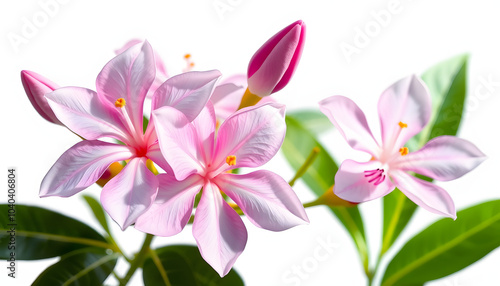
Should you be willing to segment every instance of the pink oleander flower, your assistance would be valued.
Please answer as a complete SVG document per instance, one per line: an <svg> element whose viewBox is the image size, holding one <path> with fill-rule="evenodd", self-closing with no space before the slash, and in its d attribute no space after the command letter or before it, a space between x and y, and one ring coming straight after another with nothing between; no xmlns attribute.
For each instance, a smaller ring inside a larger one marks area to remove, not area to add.
<svg viewBox="0 0 500 286"><path fill-rule="evenodd" d="M242 175L232 174L227 171L243 167L258 167L269 161L280 148L285 135L284 106L272 103L243 109L228 117L217 131L213 107L210 103L191 124L185 115L171 107L164 107L153 112L153 117L156 124L160 148L165 158L172 168L172 173L158 175L160 186L155 202L148 211L137 219L135 226L139 230L161 236L169 236L179 233L187 223L191 215L196 195L202 190L202 195L196 210L193 225L193 234L203 257L222 277L228 273L237 258L243 252L247 239L247 231L240 217L224 198L222 192L235 202L252 223L259 227L274 231L281 231L297 225L307 223L308 219L302 204L286 181L273 172L262 170Z"/></svg>
<svg viewBox="0 0 500 286"><path fill-rule="evenodd" d="M249 63L247 74L248 80L248 88L251 93L260 97L264 97L280 90L286 86L290 80L299 62L303 49L305 38L305 25L303 21L299 20L288 26L276 34L265 43L259 49L253 56Z"/></svg>
<svg viewBox="0 0 500 286"><path fill-rule="evenodd" d="M96 82L97 92L85 88L75 87L62 87L46 95L51 108L59 120L75 133L86 139L67 150L56 162L41 182L40 197L53 196L67 197L74 195L97 181L113 162L130 160L123 169L102 188L101 201L108 214L124 229L130 225L151 206L156 197L158 189L158 178L148 169L149 159L165 170L170 170L160 151L153 121L150 121L145 132L143 132L143 104L147 93L155 77L155 63L152 49L148 42L131 47L108 62L98 76ZM183 112L189 120L193 120L206 104L220 75L218 71L187 73L171 78L159 87L152 98L152 110L165 106L172 106ZM104 142L99 140L104 137L119 140L122 144Z"/></svg>
<svg viewBox="0 0 500 286"><path fill-rule="evenodd" d="M458 178L472 170L485 160L485 155L473 144L465 140L451 136L440 136L432 139L419 150L412 153L404 144L412 137L419 133L427 124L431 115L431 99L427 89L423 82L415 76L410 76L397 82L383 92L379 100L378 107L382 137L382 145L375 140L370 130L364 114L352 100L342 96L333 96L320 102L320 109L332 122L352 148L368 153L372 156L372 161L361 163L351 160L345 160L341 165L335 177L334 193L342 199L354 202L364 202L385 196L397 187L410 199L418 205L431 212L456 219L456 213L453 201L449 194L439 186L412 176L412 172L426 176L439 181L448 181Z"/></svg>
<svg viewBox="0 0 500 286"><path fill-rule="evenodd" d="M53 91L59 87L59 86L46 78L36 73L31 71L23 70L21 73L21 78L24 89L31 103L35 109L43 118L52 123L64 126L57 118L50 107L44 95Z"/></svg>

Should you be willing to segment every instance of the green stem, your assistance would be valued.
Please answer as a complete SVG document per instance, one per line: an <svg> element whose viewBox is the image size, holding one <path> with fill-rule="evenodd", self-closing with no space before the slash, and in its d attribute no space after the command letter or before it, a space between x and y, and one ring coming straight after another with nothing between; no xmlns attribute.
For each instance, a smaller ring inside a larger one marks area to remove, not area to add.
<svg viewBox="0 0 500 286"><path fill-rule="evenodd" d="M291 181L290 180L289 185L293 187L297 179L301 178L306 172L308 168L312 165L317 157L319 152L320 152L320 148L318 147L314 147L311 152L306 159L303 164L297 171L295 175Z"/></svg>
<svg viewBox="0 0 500 286"><path fill-rule="evenodd" d="M143 264L144 260L149 253L150 248L149 247L154 237L154 235L150 234L146 234L146 237L140 250L136 255L134 259L131 262L130 267L124 278L120 280L120 285L123 286L127 285L130 279L138 268Z"/></svg>

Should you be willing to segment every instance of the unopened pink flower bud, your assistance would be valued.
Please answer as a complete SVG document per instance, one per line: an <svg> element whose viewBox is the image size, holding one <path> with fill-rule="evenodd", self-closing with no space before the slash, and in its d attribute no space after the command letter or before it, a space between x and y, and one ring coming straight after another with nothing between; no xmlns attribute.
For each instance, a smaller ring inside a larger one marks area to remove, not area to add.
<svg viewBox="0 0 500 286"><path fill-rule="evenodd" d="M60 87L51 81L40 75L36 73L31 71L23 70L21 73L21 78L23 86L28 97L31 103L36 110L43 118L52 123L64 126L57 118L50 107L44 95L53 91Z"/></svg>
<svg viewBox="0 0 500 286"><path fill-rule="evenodd" d="M255 53L250 61L247 74L248 80L248 88L251 93L261 97L267 96L282 89L290 80L298 64L302 53L305 37L305 25L303 21L299 20L286 27L271 38Z"/></svg>

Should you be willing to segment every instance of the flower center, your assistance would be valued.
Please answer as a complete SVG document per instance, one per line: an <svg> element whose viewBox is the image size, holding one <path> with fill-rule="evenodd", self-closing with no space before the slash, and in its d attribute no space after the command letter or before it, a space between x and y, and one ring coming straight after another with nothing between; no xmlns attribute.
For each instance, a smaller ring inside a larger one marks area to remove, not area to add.
<svg viewBox="0 0 500 286"><path fill-rule="evenodd" d="M375 186L378 185L384 181L386 177L384 169L382 169L378 168L374 170L364 171L364 176L368 179L368 183L373 183Z"/></svg>
<svg viewBox="0 0 500 286"><path fill-rule="evenodd" d="M226 163L231 166L237 165L236 164L236 156L232 155L228 156L226 159Z"/></svg>

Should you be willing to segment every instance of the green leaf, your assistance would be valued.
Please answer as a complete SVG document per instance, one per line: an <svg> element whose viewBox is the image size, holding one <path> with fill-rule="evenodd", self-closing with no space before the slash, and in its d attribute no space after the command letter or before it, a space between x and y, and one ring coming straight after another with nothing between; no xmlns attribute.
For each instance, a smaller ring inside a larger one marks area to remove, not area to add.
<svg viewBox="0 0 500 286"><path fill-rule="evenodd" d="M148 118L145 116L143 116L143 132L145 133L147 129L149 122L149 118Z"/></svg>
<svg viewBox="0 0 500 286"><path fill-rule="evenodd" d="M432 105L432 113L431 118L427 126L418 134L413 138L407 144L411 151L415 151L421 147L432 138L443 135L456 135L461 121L466 96L467 86L467 69L468 55L461 55L440 63L427 70L422 76L423 81L425 82L431 95Z"/></svg>
<svg viewBox="0 0 500 286"><path fill-rule="evenodd" d="M308 130L313 134L320 134L333 128L333 124L330 121L322 112L314 110L300 110L298 111L293 111L288 113L287 116L294 119L301 124L304 128Z"/></svg>
<svg viewBox="0 0 500 286"><path fill-rule="evenodd" d="M411 151L415 151L421 148L426 142L435 137L443 135L456 135L460 124L466 95L467 67L468 55L461 55L445 61L438 64L426 71L421 77L428 87L431 95L432 105L432 113L431 118L427 126L418 134L412 138L406 144ZM382 254L386 252L404 229L414 213L417 206L400 192L396 191L389 195L384 197L384 235L382 249Z"/></svg>
<svg viewBox="0 0 500 286"><path fill-rule="evenodd" d="M96 199L92 197L87 195L83 195L83 197L93 212L94 215L100 224L109 236L111 236L111 235L107 220L106 215L100 203Z"/></svg>
<svg viewBox="0 0 500 286"><path fill-rule="evenodd" d="M309 167L307 171L302 177L307 186L319 197L325 193L334 183L334 177L338 169L337 165L327 151L318 141L311 132L306 129L300 122L290 116L286 117L287 130L284 142L282 146L282 150L287 160L294 169L298 170L304 162L313 148L318 147L320 151L314 163ZM361 257L364 266L367 270L368 264L368 255L363 222L361 215L357 206L353 207L329 207L341 222L352 237Z"/></svg>
<svg viewBox="0 0 500 286"><path fill-rule="evenodd" d="M85 248L67 254L61 257L60 261L52 265L43 272L38 277L32 285L35 286L44 286L61 285L65 286L70 285L101 285L112 272L120 255L116 253L108 255L104 249L92 248Z"/></svg>
<svg viewBox="0 0 500 286"><path fill-rule="evenodd" d="M81 222L58 213L45 209L37 207L21 205L16 205L15 210L15 221L8 221L8 215L0 215L0 245L6 245L11 238L8 232L11 228L15 229L15 250L10 250L6 247L0 247L0 258L3 259L10 257L10 252L15 251L17 260L33 260L60 256L78 249L94 246L106 249L109 248L113 249L99 233ZM7 214L9 206L4 204L0 206L0 213Z"/></svg>
<svg viewBox="0 0 500 286"><path fill-rule="evenodd" d="M421 285L425 282L443 277L458 271L473 263L483 257L491 251L500 246L500 200L495 200L477 205L458 212L456 222L448 218L442 219L433 224L410 240L396 255L388 265L382 281L382 286L399 285Z"/></svg>
<svg viewBox="0 0 500 286"><path fill-rule="evenodd" d="M206 263L201 256L197 247L186 245L173 245L154 250L151 256L145 262L143 268L143 280L145 285L164 285L179 286L183 285L202 286L235 286L244 285L243 281L233 268L224 278L220 278L219 274Z"/></svg>

